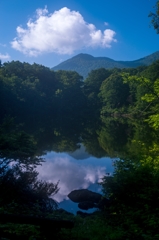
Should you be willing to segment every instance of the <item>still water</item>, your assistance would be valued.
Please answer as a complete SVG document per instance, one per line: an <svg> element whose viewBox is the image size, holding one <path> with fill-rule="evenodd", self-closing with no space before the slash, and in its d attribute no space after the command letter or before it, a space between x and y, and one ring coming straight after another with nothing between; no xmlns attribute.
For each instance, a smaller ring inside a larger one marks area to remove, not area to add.
<svg viewBox="0 0 159 240"><path fill-rule="evenodd" d="M46 181L55 183L59 181L59 190L57 194L53 197L58 203L59 207L64 209L75 214L79 210L77 203L73 203L67 196L72 190L79 189L89 189L89 190L101 193L102 189L99 183L104 175L111 175L113 172L113 162L117 159L107 157L97 158L89 154L85 150L85 148L82 144L79 149L78 149L72 153L65 153L67 152L59 153L52 151L48 152L42 157L46 160L42 165L38 167L39 174L39 178ZM93 209L86 211L92 213Z"/></svg>

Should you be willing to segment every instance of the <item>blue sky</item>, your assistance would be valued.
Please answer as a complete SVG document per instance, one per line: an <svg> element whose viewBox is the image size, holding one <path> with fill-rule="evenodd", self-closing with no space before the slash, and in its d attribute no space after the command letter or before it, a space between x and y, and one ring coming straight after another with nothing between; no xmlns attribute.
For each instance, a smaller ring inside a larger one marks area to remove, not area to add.
<svg viewBox="0 0 159 240"><path fill-rule="evenodd" d="M31 1L17 0L0 0L0 58L3 62L7 61L18 60L23 62L36 63L51 67L55 66L61 62L80 53L87 53L96 56L103 56L111 58L115 60L134 60L148 55L159 50L159 36L150 25L151 20L148 16L149 12L153 10L156 0L102 0L98 1L94 0L64 0L60 1L48 0L35 0Z"/></svg>

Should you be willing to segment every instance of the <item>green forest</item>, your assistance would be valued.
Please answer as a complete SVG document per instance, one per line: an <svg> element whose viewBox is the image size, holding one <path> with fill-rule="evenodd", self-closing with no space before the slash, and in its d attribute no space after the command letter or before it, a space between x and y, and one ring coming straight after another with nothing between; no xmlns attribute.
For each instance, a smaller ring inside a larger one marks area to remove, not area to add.
<svg viewBox="0 0 159 240"><path fill-rule="evenodd" d="M74 112L74 117L84 117L84 115L92 114L98 116L124 115L145 117L150 124L157 128L158 108L159 82L158 78L159 72L159 61L154 62L152 65L135 68L125 69L114 69L108 70L103 68L91 71L85 82L77 72L60 70L55 72L44 66L36 64L31 65L27 63L22 63L18 61L13 61L7 63L1 64L0 70L1 114L1 123L6 116L9 116L15 119L16 123L21 123L25 118L25 123L30 121L37 126L39 117L44 119L48 116L54 121L61 117L61 114L69 116Z"/></svg>
<svg viewBox="0 0 159 240"><path fill-rule="evenodd" d="M0 188L1 192L0 199L0 233L1 239L58 239L96 240L100 239L115 240L132 240L136 239L145 240L159 239L159 208L158 204L159 196L159 60L148 66L121 69L117 68L109 69L102 68L91 71L85 80L76 72L63 70L55 71L36 63L32 64L13 61L0 64ZM72 152L79 148L79 142L83 143L86 148L87 152L99 158L104 156L119 157L114 164L114 176L105 176L100 183L103 190L103 198L109 199L110 205L99 210L91 215L85 216L72 215L58 212L58 204L52 198L59 191L58 182L54 183L46 182L38 179L38 174L36 167L45 160L40 157L45 151ZM11 214L17 216L32 216L39 219L46 218L65 221L74 225L71 230L64 227L56 227L51 230L51 238L49 232L49 226L42 229L40 225L15 223L4 221L3 217ZM156 12L150 14L154 28L158 31L158 11L159 5L157 1Z"/></svg>

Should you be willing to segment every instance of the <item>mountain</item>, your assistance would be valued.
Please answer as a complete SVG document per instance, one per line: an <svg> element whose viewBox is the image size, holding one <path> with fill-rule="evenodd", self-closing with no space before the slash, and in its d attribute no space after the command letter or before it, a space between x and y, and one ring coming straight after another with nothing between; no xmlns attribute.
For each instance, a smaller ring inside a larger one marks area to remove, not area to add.
<svg viewBox="0 0 159 240"><path fill-rule="evenodd" d="M118 61L105 57L94 57L88 54L79 54L67 60L52 68L52 70L56 71L59 70L70 70L78 72L85 79L90 71L93 70L100 68L105 68L109 69L114 68L131 68L140 66L145 65L149 65L156 61L157 60L159 60L159 51L156 52L141 59L140 59L132 61Z"/></svg>

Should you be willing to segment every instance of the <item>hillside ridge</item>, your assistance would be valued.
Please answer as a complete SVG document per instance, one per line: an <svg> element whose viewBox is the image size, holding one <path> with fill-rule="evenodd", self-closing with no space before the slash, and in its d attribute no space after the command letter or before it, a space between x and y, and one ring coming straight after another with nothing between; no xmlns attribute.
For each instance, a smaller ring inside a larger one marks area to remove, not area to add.
<svg viewBox="0 0 159 240"><path fill-rule="evenodd" d="M157 60L159 60L159 51L157 51L155 52L142 58L136 59L138 60L128 61L119 61L106 57L95 57L89 54L81 53L63 62L52 68L52 70L56 71L59 70L66 70L75 71L79 73L85 79L91 71L100 68L105 68L109 69L116 68L131 68L145 65L146 66L150 65L151 64Z"/></svg>

